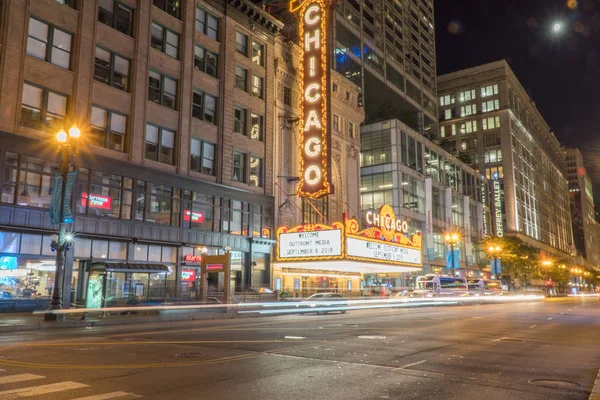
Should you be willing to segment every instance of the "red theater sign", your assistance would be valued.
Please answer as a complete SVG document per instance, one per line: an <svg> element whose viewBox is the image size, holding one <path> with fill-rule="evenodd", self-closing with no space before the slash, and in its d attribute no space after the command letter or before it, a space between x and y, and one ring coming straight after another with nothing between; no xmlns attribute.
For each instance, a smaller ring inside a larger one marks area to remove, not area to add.
<svg viewBox="0 0 600 400"><path fill-rule="evenodd" d="M329 5L323 0L292 0L290 4L290 11L299 13L299 31L301 54L301 59L299 71L301 89L300 110L300 117L302 124L300 131L300 180L298 188L298 196L318 199L332 193L334 188L330 181L330 152L328 147L330 138L328 122L329 114L329 100L327 95L330 81L328 46L328 13Z"/></svg>

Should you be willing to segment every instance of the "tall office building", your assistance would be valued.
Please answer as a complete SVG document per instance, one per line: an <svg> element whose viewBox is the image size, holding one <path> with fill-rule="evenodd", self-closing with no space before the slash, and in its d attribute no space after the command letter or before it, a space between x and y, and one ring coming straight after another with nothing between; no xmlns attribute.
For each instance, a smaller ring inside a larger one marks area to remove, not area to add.
<svg viewBox="0 0 600 400"><path fill-rule="evenodd" d="M549 253L566 256L573 252L573 245L567 180L563 174L565 170L565 156L559 142L507 63L503 60L451 73L438 77L438 86L440 118L440 140L444 148L472 166L491 181L490 194L494 208L494 233L498 236L509 234L515 235Z"/></svg>
<svg viewBox="0 0 600 400"><path fill-rule="evenodd" d="M391 119L398 119L421 134L430 134L436 131L436 63L433 0L424 0L396 1L392 0L372 1L341 0L336 6L334 29L335 47L335 69L350 79L362 89L367 123Z"/></svg>
<svg viewBox="0 0 600 400"><path fill-rule="evenodd" d="M574 242L578 254L584 257L586 261L596 267L600 266L600 224L596 221L592 182L584 165L584 161L581 152L577 149L566 149L566 174L568 182Z"/></svg>

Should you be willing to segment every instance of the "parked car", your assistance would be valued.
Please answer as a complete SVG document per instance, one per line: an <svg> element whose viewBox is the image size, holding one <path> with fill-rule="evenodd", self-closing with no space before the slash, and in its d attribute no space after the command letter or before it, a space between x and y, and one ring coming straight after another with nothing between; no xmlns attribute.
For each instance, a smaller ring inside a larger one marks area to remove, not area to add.
<svg viewBox="0 0 600 400"><path fill-rule="evenodd" d="M336 308L335 312L336 311L340 311L342 314L347 312L345 309L339 309L341 308L345 308L349 306L348 300L339 294L335 293L318 293L320 294L315 294L302 301L302 303L306 303L306 305L301 304L296 306L299 308L314 308L317 314L325 314L330 311L320 311L317 309L328 308Z"/></svg>

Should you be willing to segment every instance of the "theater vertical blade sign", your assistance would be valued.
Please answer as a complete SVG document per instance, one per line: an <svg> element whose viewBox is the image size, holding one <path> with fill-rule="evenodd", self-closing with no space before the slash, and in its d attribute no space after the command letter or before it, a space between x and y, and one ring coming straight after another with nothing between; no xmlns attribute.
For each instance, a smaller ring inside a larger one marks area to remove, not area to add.
<svg viewBox="0 0 600 400"><path fill-rule="evenodd" d="M290 4L290 10L298 14L301 57L299 72L301 89L300 110L300 118L302 125L300 129L300 180L297 192L298 196L318 199L333 193L333 186L330 180L331 172L329 143L330 139L329 119L330 105L328 93L330 84L329 38L330 32L328 21L329 17L329 2L322 0L293 0Z"/></svg>

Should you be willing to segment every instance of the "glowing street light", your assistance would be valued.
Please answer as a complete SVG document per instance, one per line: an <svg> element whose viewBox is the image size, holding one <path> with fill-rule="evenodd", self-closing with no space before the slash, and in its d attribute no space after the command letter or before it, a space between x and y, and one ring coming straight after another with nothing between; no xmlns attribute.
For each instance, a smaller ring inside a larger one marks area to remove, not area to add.
<svg viewBox="0 0 600 400"><path fill-rule="evenodd" d="M562 23L560 22L555 22L553 25L553 29L552 27L553 32L557 33L561 31L563 27Z"/></svg>

